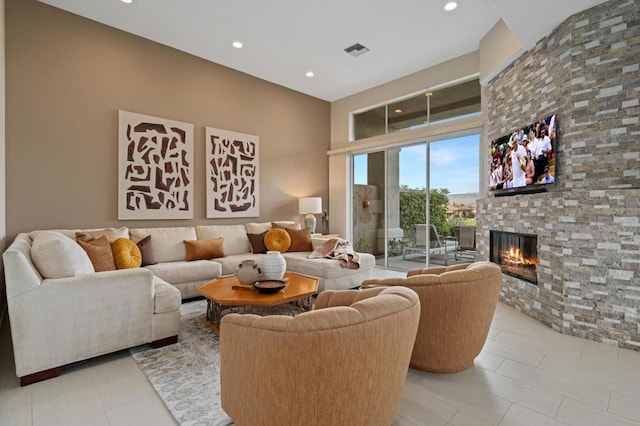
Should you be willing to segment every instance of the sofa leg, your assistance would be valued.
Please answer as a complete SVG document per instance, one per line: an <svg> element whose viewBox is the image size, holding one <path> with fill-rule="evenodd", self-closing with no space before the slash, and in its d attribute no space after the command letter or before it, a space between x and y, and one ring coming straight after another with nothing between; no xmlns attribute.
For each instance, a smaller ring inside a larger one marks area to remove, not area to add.
<svg viewBox="0 0 640 426"><path fill-rule="evenodd" d="M61 372L61 367L56 367L46 370L45 370L28 375L20 377L20 386L24 386L59 376Z"/></svg>
<svg viewBox="0 0 640 426"><path fill-rule="evenodd" d="M179 336L176 335L172 336L157 340L152 342L151 344L153 348L158 348L169 345L174 344L178 342L178 337Z"/></svg>

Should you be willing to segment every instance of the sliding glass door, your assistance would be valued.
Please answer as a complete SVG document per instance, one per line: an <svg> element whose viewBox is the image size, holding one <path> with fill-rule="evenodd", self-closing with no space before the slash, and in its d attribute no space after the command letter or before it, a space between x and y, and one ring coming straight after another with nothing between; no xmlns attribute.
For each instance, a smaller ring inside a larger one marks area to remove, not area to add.
<svg viewBox="0 0 640 426"><path fill-rule="evenodd" d="M378 265L400 270L406 270L440 264L447 265L456 262L458 243L454 233L455 227L464 224L475 224L475 202L478 197L479 163L479 135L473 135L430 142L421 142L353 156L352 217L352 231L354 248L358 251L375 254Z"/></svg>

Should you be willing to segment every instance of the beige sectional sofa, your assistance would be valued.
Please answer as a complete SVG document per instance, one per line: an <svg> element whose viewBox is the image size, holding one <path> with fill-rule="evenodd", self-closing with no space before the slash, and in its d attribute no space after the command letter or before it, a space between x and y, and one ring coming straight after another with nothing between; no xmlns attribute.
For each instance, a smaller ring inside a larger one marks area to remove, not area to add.
<svg viewBox="0 0 640 426"><path fill-rule="evenodd" d="M150 342L171 343L178 334L180 300L198 296L197 288L205 282L223 275L237 273L241 260L254 259L259 265L264 255L252 253L246 225L205 225L205 226L117 229L116 235L138 242L149 235L155 264L137 268L100 272L95 272L86 255L74 240L78 230L38 231L19 234L3 255L10 322L11 326L17 375L25 384L37 380L43 370L52 370L47 374L58 375L60 366L114 351ZM319 290L353 288L369 277L376 259L370 254L360 253L360 267L356 269L343 268L335 259L308 259L309 252L282 253L287 262L287 270L319 278ZM188 261L184 240L208 240L223 237L224 257L207 260ZM32 257L32 245L41 233L60 236L58 252L47 253L44 260L41 252L36 253L36 263ZM315 237L312 242L314 247L327 240ZM267 228L271 223L262 223L258 227Z"/></svg>
<svg viewBox="0 0 640 426"><path fill-rule="evenodd" d="M180 294L177 289L159 278L146 268L127 269L95 273L88 257L76 242L58 233L43 234L40 240L43 247L36 262L41 268L36 267L31 255L33 242L27 233L19 234L3 255L8 306L16 371L22 386L59 375L62 366L96 356L151 342L157 347L176 342L180 323Z"/></svg>
<svg viewBox="0 0 640 426"><path fill-rule="evenodd" d="M205 282L223 275L236 273L242 260L251 259L260 264L264 254L253 254L247 232L247 225L204 225L189 227L146 228L129 229L131 239L138 241L150 234L154 259L159 264L146 266L157 276L170 283L180 290L183 299L199 296L197 288ZM319 280L318 292L328 289L347 289L359 286L363 280L368 279L375 264L375 257L366 253L360 253L360 268L354 269L342 268L338 260L328 259L308 259L309 252L284 252L283 256L287 263L287 270L315 277ZM187 255L183 240L209 240L223 236L224 257L207 260L186 261ZM314 248L327 240L316 236L311 240ZM271 222L250 225L259 228L271 227Z"/></svg>

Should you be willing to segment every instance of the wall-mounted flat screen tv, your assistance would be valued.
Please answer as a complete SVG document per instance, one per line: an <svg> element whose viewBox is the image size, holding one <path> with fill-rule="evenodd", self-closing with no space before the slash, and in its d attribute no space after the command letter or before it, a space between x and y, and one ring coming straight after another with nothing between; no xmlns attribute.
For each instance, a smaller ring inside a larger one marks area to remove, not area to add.
<svg viewBox="0 0 640 426"><path fill-rule="evenodd" d="M507 192L515 193L536 187L540 188L545 185L554 183L556 178L556 157L558 121L556 113L547 117L528 124L492 141L490 145L491 163L489 181L489 189L495 191L496 194Z"/></svg>

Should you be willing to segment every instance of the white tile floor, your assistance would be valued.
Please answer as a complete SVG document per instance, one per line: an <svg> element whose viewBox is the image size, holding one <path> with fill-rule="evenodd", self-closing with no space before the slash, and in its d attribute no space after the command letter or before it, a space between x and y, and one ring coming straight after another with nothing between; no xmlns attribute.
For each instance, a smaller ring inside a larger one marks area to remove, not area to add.
<svg viewBox="0 0 640 426"><path fill-rule="evenodd" d="M397 426L422 425L605 425L640 425L640 353L556 333L538 322L501 303L498 307L487 343L471 369L452 375L438 375L409 370L405 391L395 422ZM175 421L128 353L124 351L86 361L64 369L60 377L21 388L15 375L8 323L4 322L0 334L0 425L65 425L175 425ZM399 273L378 270L379 276L393 276Z"/></svg>

